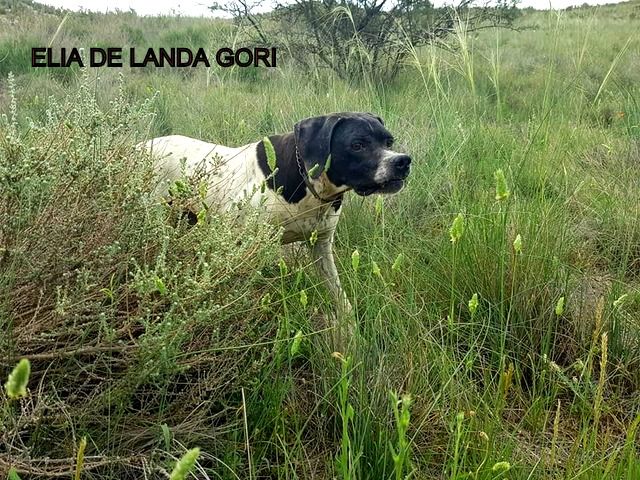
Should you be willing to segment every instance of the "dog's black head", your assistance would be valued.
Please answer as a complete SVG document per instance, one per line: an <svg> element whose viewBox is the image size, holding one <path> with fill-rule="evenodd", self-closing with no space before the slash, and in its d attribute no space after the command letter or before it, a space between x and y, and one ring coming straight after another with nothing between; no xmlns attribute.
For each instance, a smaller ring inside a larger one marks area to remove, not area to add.
<svg viewBox="0 0 640 480"><path fill-rule="evenodd" d="M407 155L392 150L394 139L392 135L385 127L381 118L368 113L337 113L324 116L308 118L297 123L294 130L295 140L302 160L307 171L312 178L318 178L324 171L331 183L337 187L346 186L351 188L358 194L364 196L376 193L395 193L403 187L410 170L411 158Z"/></svg>

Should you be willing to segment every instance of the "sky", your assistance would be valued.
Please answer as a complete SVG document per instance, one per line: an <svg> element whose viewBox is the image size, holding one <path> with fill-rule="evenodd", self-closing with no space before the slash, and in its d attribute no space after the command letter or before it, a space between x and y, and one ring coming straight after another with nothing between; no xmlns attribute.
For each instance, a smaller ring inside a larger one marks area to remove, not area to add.
<svg viewBox="0 0 640 480"><path fill-rule="evenodd" d="M56 7L77 10L81 9L95 11L112 11L119 10L126 11L133 9L140 15L167 15L178 14L186 16L211 16L215 15L206 7L212 3L205 0L182 1L168 0L139 1L133 0L83 0L36 0L42 3ZM596 5L612 3L618 3L619 0L520 0L519 7L533 7L539 9L546 9L550 8L561 9L573 5L581 5L585 3ZM439 6L452 1L450 0L434 0L435 5Z"/></svg>

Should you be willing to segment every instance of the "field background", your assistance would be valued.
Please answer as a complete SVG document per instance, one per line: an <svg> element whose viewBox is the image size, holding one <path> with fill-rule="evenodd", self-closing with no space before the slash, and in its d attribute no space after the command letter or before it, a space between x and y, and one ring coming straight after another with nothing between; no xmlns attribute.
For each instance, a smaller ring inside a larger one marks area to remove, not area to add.
<svg viewBox="0 0 640 480"><path fill-rule="evenodd" d="M4 379L21 356L30 357L32 368L28 398L12 402L0 393L0 476L14 466L23 478L72 477L81 438L87 439L82 479L166 478L174 461L190 447L202 448L194 478L259 479L639 479L640 470L637 432L640 416L640 9L638 1L559 12L524 11L516 23L522 31L490 30L471 36L461 31L450 39L456 50L416 49L395 81L346 83L325 70L300 71L282 47L279 69L31 69L30 50L32 46L182 46L215 48L242 44L244 32L225 20L166 17L141 18L132 13L69 15L28 2L0 3L0 304L0 372ZM346 110L377 112L413 158L414 168L407 188L393 198L348 198L335 245L337 264L360 323L350 351L334 353L325 330L333 310L303 248L283 253L272 239L273 231L255 219L240 227L221 214L188 229L175 213L153 201L149 160L131 147L145 137L177 133L235 146L287 130L304 117ZM510 196L497 201L495 171L503 170ZM449 229L460 212L465 229L454 243ZM479 305L468 307L475 293Z"/></svg>

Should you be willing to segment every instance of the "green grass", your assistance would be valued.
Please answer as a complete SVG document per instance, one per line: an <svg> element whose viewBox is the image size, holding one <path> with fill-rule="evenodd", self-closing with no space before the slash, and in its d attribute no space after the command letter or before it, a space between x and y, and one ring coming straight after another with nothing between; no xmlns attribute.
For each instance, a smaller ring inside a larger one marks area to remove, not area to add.
<svg viewBox="0 0 640 480"><path fill-rule="evenodd" d="M640 419L640 68L637 1L620 5L559 12L526 12L518 21L523 31L486 31L478 36L457 35L458 52L428 49L415 50L395 82L347 84L325 71L301 72L285 57L279 70L170 69L65 71L29 68L28 47L48 44L56 33L53 45L168 46L172 43L213 48L242 41L242 33L220 20L85 14L70 15L60 29L62 14L29 9L0 15L0 110L7 115L0 123L0 369L4 380L22 356L32 360L27 399L11 400L0 393L0 474L14 466L22 479L75 474L80 439L86 437L81 478L118 479L154 478L169 472L188 449L201 448L190 478L369 479L637 479L640 475L637 429ZM150 161L131 147L144 137L175 132L234 146L289 130L302 117L343 110L376 111L412 156L414 168L406 190L381 200L349 197L334 245L338 267L359 321L350 351L334 352L326 329L333 310L303 248L283 252L271 239L272 230L251 215L242 226L221 214L188 229L174 209L153 202ZM496 170L503 170L509 196L496 200ZM452 243L450 229L461 212L465 228ZM478 308L468 308L475 293ZM15 87L6 79L14 71Z"/></svg>

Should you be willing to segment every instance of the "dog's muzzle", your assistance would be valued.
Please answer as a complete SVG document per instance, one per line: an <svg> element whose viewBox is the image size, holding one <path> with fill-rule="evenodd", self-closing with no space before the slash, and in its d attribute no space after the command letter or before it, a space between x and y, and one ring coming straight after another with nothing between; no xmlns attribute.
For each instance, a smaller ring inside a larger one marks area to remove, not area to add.
<svg viewBox="0 0 640 480"><path fill-rule="evenodd" d="M403 188L406 180L410 172L411 156L404 154L397 154L385 160L384 164L379 170L376 175L376 182L370 185L354 187L354 191L361 196L367 196L375 193L384 194L389 194L398 192Z"/></svg>

